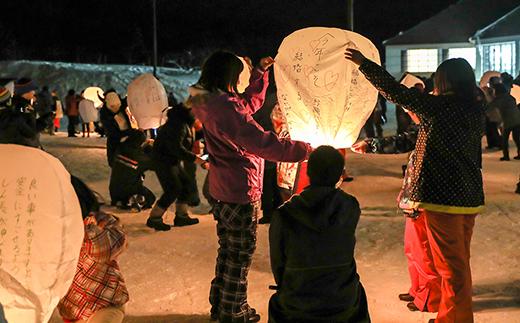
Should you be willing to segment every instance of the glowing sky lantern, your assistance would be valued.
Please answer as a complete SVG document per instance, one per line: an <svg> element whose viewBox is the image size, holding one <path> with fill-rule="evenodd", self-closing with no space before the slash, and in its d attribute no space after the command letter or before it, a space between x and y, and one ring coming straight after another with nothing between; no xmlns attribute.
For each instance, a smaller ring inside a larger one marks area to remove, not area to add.
<svg viewBox="0 0 520 323"><path fill-rule="evenodd" d="M402 78L400 82L401 84L407 86L405 87L411 88L415 86L417 84L421 84L425 89L425 85L423 81L418 77L410 73L405 73Z"/></svg>
<svg viewBox="0 0 520 323"><path fill-rule="evenodd" d="M83 93L83 97L93 102L95 107L97 108L101 108L103 104L102 100L101 102L100 96L102 99L104 95L104 91L101 88L97 87L89 87L85 89Z"/></svg>
<svg viewBox="0 0 520 323"><path fill-rule="evenodd" d="M516 102L517 106L518 105L520 104L520 86L514 84L511 90L511 95L515 98Z"/></svg>
<svg viewBox="0 0 520 323"><path fill-rule="evenodd" d="M480 88L483 88L488 87L488 84L491 78L494 77L499 77L500 79L500 72L494 71L488 71L483 74L479 83Z"/></svg>
<svg viewBox="0 0 520 323"><path fill-rule="evenodd" d="M84 234L84 229L79 202L72 186L70 176L59 160L41 150L18 145L0 144L0 230L0 300L8 322L47 322L60 299L65 295L69 288L75 273Z"/></svg>
<svg viewBox="0 0 520 323"><path fill-rule="evenodd" d="M237 87L239 93L243 93L248 86L249 86L249 82L251 74L250 66L243 57L238 56L238 57L242 62L244 66L244 68L239 77L239 81Z"/></svg>
<svg viewBox="0 0 520 323"><path fill-rule="evenodd" d="M96 110L95 104L92 100L88 99L85 98L80 101L78 107L81 118L83 123L95 122L98 121L99 117L99 112L97 108Z"/></svg>
<svg viewBox="0 0 520 323"><path fill-rule="evenodd" d="M360 50L365 56L379 64L380 60L378 51L371 41L356 33L335 28L312 27L296 31L284 39L275 58L275 73L278 101L286 117L291 138L308 142L315 147L325 144L340 148L348 148L355 142L363 125L375 107L377 100L377 91L362 74L355 65L344 58L344 52L347 47Z"/></svg>
<svg viewBox="0 0 520 323"><path fill-rule="evenodd" d="M168 101L166 92L164 86L151 73L147 73L141 75L132 81L128 86L128 105L131 112L137 121L140 129L150 129L157 128L164 123L163 112L168 106Z"/></svg>

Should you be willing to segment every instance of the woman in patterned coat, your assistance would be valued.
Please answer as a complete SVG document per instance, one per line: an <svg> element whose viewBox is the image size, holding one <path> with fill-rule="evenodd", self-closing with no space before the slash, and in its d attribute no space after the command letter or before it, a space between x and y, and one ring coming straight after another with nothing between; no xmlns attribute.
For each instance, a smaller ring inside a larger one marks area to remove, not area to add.
<svg viewBox="0 0 520 323"><path fill-rule="evenodd" d="M358 50L346 49L345 58L359 66L359 69L387 100L403 106L417 115L421 122L419 128L414 166L410 184L410 202L413 209L417 210L418 216L423 217L435 267L441 276L441 296L437 318L433 322L473 322L472 303L472 285L470 265L470 243L476 215L483 209L484 201L481 168L481 142L483 111L481 95L475 85L475 77L471 66L463 59L451 59L442 63L436 71L434 95L422 94L415 89L409 89L401 85L383 68L366 58Z"/></svg>

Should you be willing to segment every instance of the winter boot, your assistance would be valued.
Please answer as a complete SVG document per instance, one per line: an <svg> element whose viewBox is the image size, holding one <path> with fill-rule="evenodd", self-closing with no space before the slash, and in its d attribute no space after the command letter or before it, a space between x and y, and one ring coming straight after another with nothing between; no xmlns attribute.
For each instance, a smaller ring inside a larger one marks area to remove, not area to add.
<svg viewBox="0 0 520 323"><path fill-rule="evenodd" d="M171 229L171 227L163 222L162 217L166 211L166 210L162 208L157 205L155 205L152 209L150 213L150 215L146 223L147 226L154 229L158 231L167 231Z"/></svg>
<svg viewBox="0 0 520 323"><path fill-rule="evenodd" d="M199 223L199 221L197 218L193 218L189 217L188 213L184 213L180 214L176 212L176 214L174 220L174 226L177 227L193 225Z"/></svg>

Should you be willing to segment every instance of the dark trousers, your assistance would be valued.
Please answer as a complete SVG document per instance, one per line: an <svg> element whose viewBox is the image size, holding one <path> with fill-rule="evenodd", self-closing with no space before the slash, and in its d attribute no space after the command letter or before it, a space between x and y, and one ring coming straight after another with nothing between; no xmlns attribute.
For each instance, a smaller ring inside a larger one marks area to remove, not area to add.
<svg viewBox="0 0 520 323"><path fill-rule="evenodd" d="M406 132L409 128L411 126L412 122L411 118L406 111L405 112L401 106L396 106L395 111L396 115L397 127L397 134L400 134Z"/></svg>
<svg viewBox="0 0 520 323"><path fill-rule="evenodd" d="M200 199L196 176L197 166L196 162L189 162L183 161L182 166L185 172L189 179L188 191L190 191L190 195L188 199L188 205L193 207L200 205Z"/></svg>
<svg viewBox="0 0 520 323"><path fill-rule="evenodd" d="M491 122L486 116L485 131L488 148L501 148L501 141L500 136L498 130L498 124L495 122Z"/></svg>
<svg viewBox="0 0 520 323"><path fill-rule="evenodd" d="M232 204L219 202L215 205L213 214L217 221L217 231L219 247L216 261L215 276L211 283L210 295L211 313L219 317L220 322L247 322L252 310L247 303L247 276L251 265L253 254L256 248L257 219L260 208L260 202L245 204Z"/></svg>
<svg viewBox="0 0 520 323"><path fill-rule="evenodd" d="M508 144L510 135L512 132L513 136L513 139L516 145L517 149L517 155L520 155L520 126L515 126L517 127L513 127L506 129L504 129L502 136L502 142L503 156L507 158L509 158L509 148Z"/></svg>
<svg viewBox="0 0 520 323"><path fill-rule="evenodd" d="M383 131L381 119L381 113L378 111L374 110L367 120L364 126L364 129L366 137L369 138L379 137L383 137ZM374 132L374 128L375 126L375 130Z"/></svg>
<svg viewBox="0 0 520 323"><path fill-rule="evenodd" d="M167 209L177 199L179 203L187 203L189 198L189 179L182 167L178 165L172 166L168 164L160 162L157 162L155 166L155 171L163 191L163 193L156 204L163 209Z"/></svg>
<svg viewBox="0 0 520 323"><path fill-rule="evenodd" d="M269 218L274 210L280 206L283 203L281 194L278 186L277 185L277 174L276 163L268 161L265 161L265 165L263 181L262 204L263 216Z"/></svg>
<svg viewBox="0 0 520 323"><path fill-rule="evenodd" d="M70 136L74 136L75 134L76 129L76 125L79 124L79 117L77 116L68 116L68 135Z"/></svg>

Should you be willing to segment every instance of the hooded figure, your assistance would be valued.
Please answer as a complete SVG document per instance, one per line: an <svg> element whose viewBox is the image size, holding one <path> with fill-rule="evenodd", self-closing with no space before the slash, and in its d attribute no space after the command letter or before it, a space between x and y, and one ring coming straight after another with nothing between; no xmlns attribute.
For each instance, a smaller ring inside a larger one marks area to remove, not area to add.
<svg viewBox="0 0 520 323"><path fill-rule="evenodd" d="M335 187L340 181L344 166L343 156L331 146L320 146L310 155L307 172L311 182L310 186L283 205L273 216L269 232L271 265L278 291L271 297L269 305L269 322L370 322L365 292L357 274L354 256L356 227L360 216L360 207L356 198Z"/></svg>

